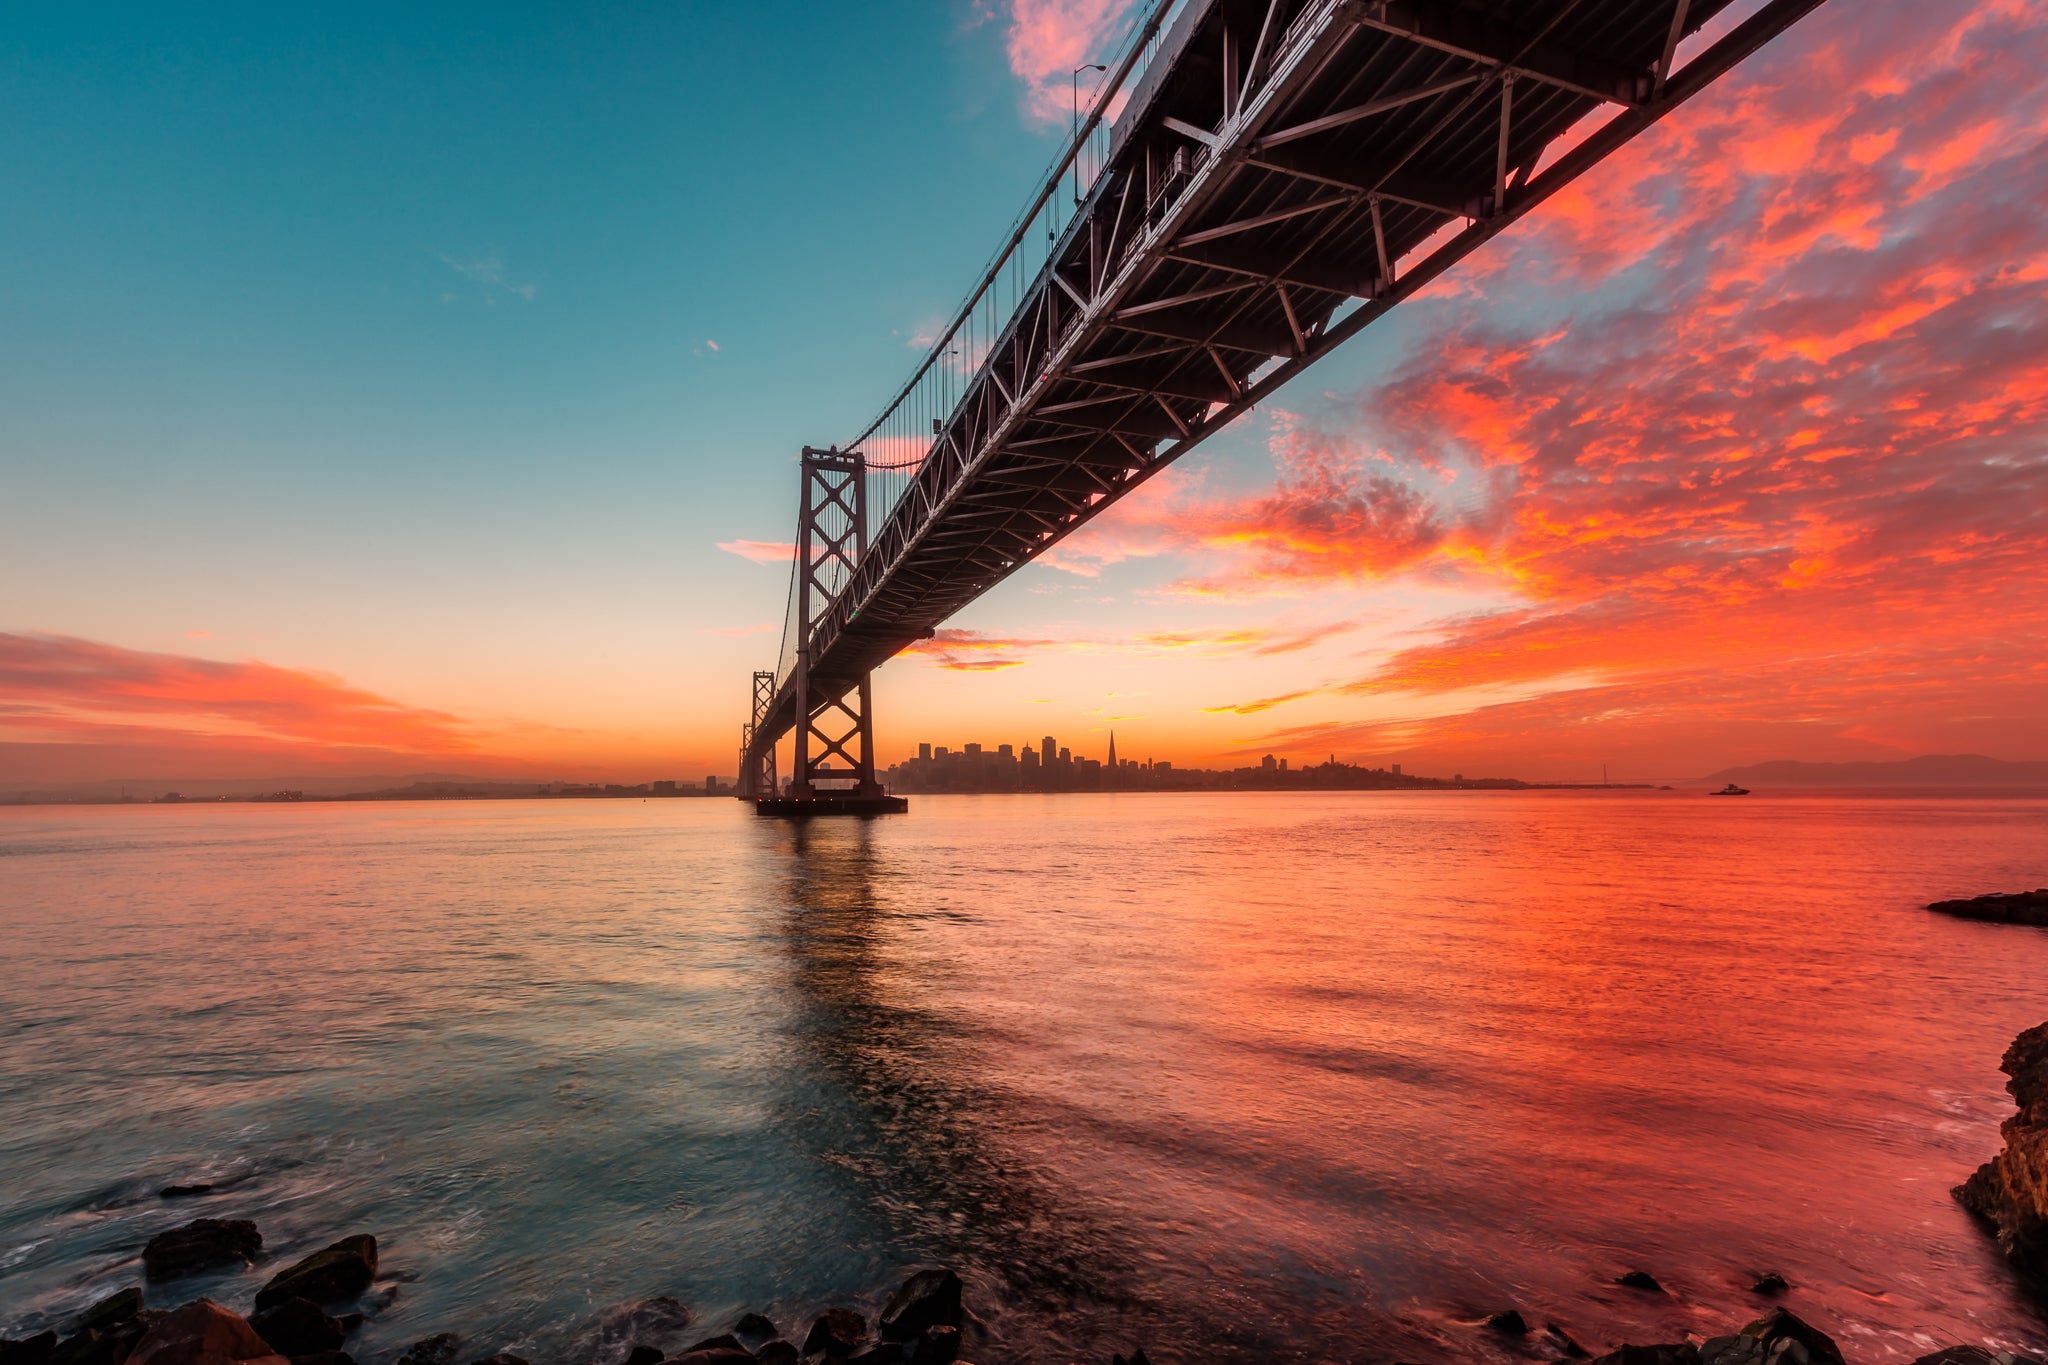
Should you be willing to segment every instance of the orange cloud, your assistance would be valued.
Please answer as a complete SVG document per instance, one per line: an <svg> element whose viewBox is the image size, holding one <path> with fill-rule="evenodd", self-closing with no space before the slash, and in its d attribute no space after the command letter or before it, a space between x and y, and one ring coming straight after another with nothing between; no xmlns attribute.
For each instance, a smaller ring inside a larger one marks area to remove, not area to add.
<svg viewBox="0 0 2048 1365"><path fill-rule="evenodd" d="M1022 666L1025 660L1007 656L1018 652L1059 646L1060 642L1044 639L994 637L968 629L941 628L930 638L913 642L901 653L929 657L939 667L953 671L974 672L996 671Z"/></svg>
<svg viewBox="0 0 2048 1365"><path fill-rule="evenodd" d="M1519 605L1446 623L1345 689L1355 696L1474 696L1470 722L1330 723L1306 744L1347 732L1362 743L1504 741L1522 727L1551 726L1583 743L1591 727L1737 744L1760 735L1944 735L1948 717L1983 716L2000 750L2048 751L2048 681L2034 663L2048 634L2048 242L2038 229L2048 162L2048 2L2000 0L1957 8L1887 0L1850 11L1826 10L1471 262L1458 289L1414 307L1406 361L1314 425L1282 415L1272 444L1278 482L1263 499L1194 499L1154 526L1179 527L1178 548L1213 566L1186 581L1193 591L1240 594L1353 586L1418 575L1481 586ZM1479 705L1503 688L1551 692L1534 700Z"/></svg>
<svg viewBox="0 0 2048 1365"><path fill-rule="evenodd" d="M1320 688L1291 692L1247 702L1214 707L1201 708L1205 714L1230 714L1245 715L1261 713L1287 703L1319 694Z"/></svg>
<svg viewBox="0 0 2048 1365"><path fill-rule="evenodd" d="M63 636L0 633L0 771L31 765L36 776L60 769L77 776L75 758L85 754L120 762L142 754L206 758L208 764L251 761L327 764L370 757L480 758L479 745L470 725L448 713L402 704L328 675L251 661L228 662L141 651Z"/></svg>

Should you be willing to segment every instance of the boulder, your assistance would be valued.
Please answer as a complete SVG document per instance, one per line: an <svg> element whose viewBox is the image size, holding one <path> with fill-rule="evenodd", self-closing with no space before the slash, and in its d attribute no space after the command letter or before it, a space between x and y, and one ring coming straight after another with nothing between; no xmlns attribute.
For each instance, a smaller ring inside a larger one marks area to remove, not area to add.
<svg viewBox="0 0 2048 1365"><path fill-rule="evenodd" d="M797 1365L800 1360L800 1353L794 1344L778 1336L760 1345L754 1352L754 1358L763 1365Z"/></svg>
<svg viewBox="0 0 2048 1365"><path fill-rule="evenodd" d="M946 1268L932 1268L915 1272L891 1295L880 1316L877 1332L883 1341L911 1341L932 1326L960 1327L963 1320L963 1283L956 1273Z"/></svg>
<svg viewBox="0 0 2048 1365"><path fill-rule="evenodd" d="M1651 1275L1641 1270L1632 1270L1617 1277L1615 1284L1647 1292L1663 1293L1663 1286Z"/></svg>
<svg viewBox="0 0 2048 1365"><path fill-rule="evenodd" d="M738 1337L767 1340L779 1337L780 1333L773 1322L763 1314L749 1312L742 1316L734 1326L733 1331Z"/></svg>
<svg viewBox="0 0 2048 1365"><path fill-rule="evenodd" d="M346 1352L336 1349L292 1358L291 1365L357 1365L353 1357Z"/></svg>
<svg viewBox="0 0 2048 1365"><path fill-rule="evenodd" d="M572 1358L596 1362L600 1365L622 1365L636 1348L658 1349L666 1359L674 1359L689 1339L693 1316L687 1307L672 1297L663 1295L617 1304L601 1312L568 1353Z"/></svg>
<svg viewBox="0 0 2048 1365"><path fill-rule="evenodd" d="M1546 1323L1544 1339L1564 1357L1572 1359L1585 1359L1589 1352L1556 1322Z"/></svg>
<svg viewBox="0 0 2048 1365"><path fill-rule="evenodd" d="M952 1325L935 1325L925 1329L911 1346L910 1359L913 1365L952 1365L959 1357L961 1333L959 1327Z"/></svg>
<svg viewBox="0 0 2048 1365"><path fill-rule="evenodd" d="M692 1352L672 1358L670 1365L754 1365L758 1358L742 1348L734 1347Z"/></svg>
<svg viewBox="0 0 2048 1365"><path fill-rule="evenodd" d="M170 1199L201 1196L211 1193L215 1187L209 1183L191 1183L189 1184L173 1184L162 1187L159 1192L159 1196L164 1199Z"/></svg>
<svg viewBox="0 0 2048 1365"><path fill-rule="evenodd" d="M1113 1353L1112 1360L1112 1365L1151 1365L1143 1348L1135 1348L1131 1356L1127 1358L1120 1354Z"/></svg>
<svg viewBox="0 0 2048 1365"><path fill-rule="evenodd" d="M665 1354L660 1348L642 1344L631 1347L625 1359L625 1365L657 1365L665 1358Z"/></svg>
<svg viewBox="0 0 2048 1365"><path fill-rule="evenodd" d="M459 1345L459 1338L453 1333L441 1333L414 1342L399 1358L396 1365L452 1365Z"/></svg>
<svg viewBox="0 0 2048 1365"><path fill-rule="evenodd" d="M250 1319L251 1326L281 1354L295 1358L340 1350L345 1334L340 1323L308 1299L293 1298L259 1310Z"/></svg>
<svg viewBox="0 0 2048 1365"><path fill-rule="evenodd" d="M1526 1336L1530 1329L1524 1317L1516 1309L1506 1309L1491 1314L1484 1319L1482 1325L1491 1330L1510 1336Z"/></svg>
<svg viewBox="0 0 2048 1365"><path fill-rule="evenodd" d="M253 1221L198 1219L184 1226L158 1234L146 1243L143 1254L145 1273L151 1280L170 1280L221 1266L253 1263L262 1251L262 1238Z"/></svg>
<svg viewBox="0 0 2048 1365"><path fill-rule="evenodd" d="M47 1365L58 1343L55 1331L45 1331L26 1338L0 1341L0 1365Z"/></svg>
<svg viewBox="0 0 2048 1365"><path fill-rule="evenodd" d="M144 1312L143 1292L140 1287L130 1287L100 1299L75 1321L74 1331L93 1329L107 1331L135 1322Z"/></svg>
<svg viewBox="0 0 2048 1365"><path fill-rule="evenodd" d="M297 1297L316 1304L342 1303L355 1299L373 1281L379 1260L375 1237L367 1235L354 1235L343 1239L279 1272L257 1292L255 1307L261 1310Z"/></svg>
<svg viewBox="0 0 2048 1365"><path fill-rule="evenodd" d="M164 1315L135 1346L126 1358L129 1365L286 1365L286 1358L276 1352L244 1318L204 1297Z"/></svg>
<svg viewBox="0 0 2048 1365"><path fill-rule="evenodd" d="M2004 1053L2000 1068L2010 1077L2007 1086L2019 1109L2001 1125L2005 1147L1953 1192L1956 1198L1990 1227L2002 1252L2044 1301L2048 1303L2048 1022L2021 1033Z"/></svg>
<svg viewBox="0 0 2048 1365"><path fill-rule="evenodd" d="M730 1333L725 1333L698 1342L686 1348L685 1353L724 1349L745 1349L737 1337Z"/></svg>
<svg viewBox="0 0 2048 1365"><path fill-rule="evenodd" d="M1764 1342L1757 1337L1735 1334L1708 1339L1699 1347L1702 1365L1764 1365L1767 1348Z"/></svg>
<svg viewBox="0 0 2048 1365"><path fill-rule="evenodd" d="M849 1358L867 1337L866 1320L858 1313L845 1307L825 1310L814 1322L802 1346L802 1356L822 1355L828 1358Z"/></svg>
<svg viewBox="0 0 2048 1365"><path fill-rule="evenodd" d="M529 1365L525 1359L509 1353L499 1352L480 1359L473 1365Z"/></svg>
<svg viewBox="0 0 2048 1365"><path fill-rule="evenodd" d="M1760 1277L1752 1286L1751 1292L1761 1295L1774 1296L1787 1292L1790 1287L1785 1277L1776 1272L1768 1272Z"/></svg>
<svg viewBox="0 0 2048 1365"><path fill-rule="evenodd" d="M1763 1343L1763 1361L1769 1365L1842 1365L1841 1352L1833 1337L1787 1308L1774 1308L1744 1328L1742 1336L1754 1336Z"/></svg>
<svg viewBox="0 0 2048 1365"><path fill-rule="evenodd" d="M1917 1359L1912 1365L1996 1365L1997 1357L1987 1350L1977 1346L1960 1345L1949 1347Z"/></svg>
<svg viewBox="0 0 2048 1365"><path fill-rule="evenodd" d="M1701 1365L1701 1352L1688 1342L1648 1345L1624 1345L1616 1350L1594 1358L1591 1365Z"/></svg>
<svg viewBox="0 0 2048 1365"><path fill-rule="evenodd" d="M1970 919L1998 923L2038 926L2048 926L2048 887L2029 892L1985 894L1972 898L1938 901L1927 905L1929 910Z"/></svg>
<svg viewBox="0 0 2048 1365"><path fill-rule="evenodd" d="M125 1357L133 1340L117 1344L112 1334L95 1328L88 1328L60 1341L55 1348L50 1359L50 1365L116 1365L117 1359Z"/></svg>

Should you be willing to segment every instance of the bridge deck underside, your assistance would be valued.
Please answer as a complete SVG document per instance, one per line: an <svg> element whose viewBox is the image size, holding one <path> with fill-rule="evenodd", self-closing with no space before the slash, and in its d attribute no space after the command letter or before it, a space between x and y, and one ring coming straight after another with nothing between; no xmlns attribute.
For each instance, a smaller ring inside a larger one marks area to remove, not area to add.
<svg viewBox="0 0 2048 1365"><path fill-rule="evenodd" d="M1513 0L1480 8L1418 0L1411 5L1311 0L1216 0L1187 7L1118 122L1110 161L1034 287L973 378L915 478L812 636L812 689L846 687L1108 506L1553 192L1557 175L1574 176L1659 114L1731 65L1663 78L1675 36L1711 21L1729 0ZM1750 51L1819 0L1774 0L1733 35ZM1616 110L1615 126L1538 170L1547 148L1602 105ZM795 705L785 685L763 727L765 740L790 728Z"/></svg>

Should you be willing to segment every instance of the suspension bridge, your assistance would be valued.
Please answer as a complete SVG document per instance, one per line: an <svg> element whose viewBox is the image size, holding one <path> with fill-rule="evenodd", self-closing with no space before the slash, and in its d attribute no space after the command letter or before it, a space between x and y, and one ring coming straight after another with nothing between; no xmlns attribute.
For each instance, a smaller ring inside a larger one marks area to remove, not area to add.
<svg viewBox="0 0 2048 1365"><path fill-rule="evenodd" d="M875 779L870 676L874 669L1391 310L1815 9L1820 0L1158 0L1138 15L1084 117L964 303L904 385L852 439L802 452L798 524L781 650L775 670L756 672L740 755L740 792L766 814L901 809ZM794 731L792 771L778 780L777 743Z"/></svg>

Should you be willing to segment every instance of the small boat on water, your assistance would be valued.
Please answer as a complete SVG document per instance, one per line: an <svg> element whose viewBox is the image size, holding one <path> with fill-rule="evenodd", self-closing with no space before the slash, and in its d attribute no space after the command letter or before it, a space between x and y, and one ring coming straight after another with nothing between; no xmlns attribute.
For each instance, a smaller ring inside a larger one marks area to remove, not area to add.
<svg viewBox="0 0 2048 1365"><path fill-rule="evenodd" d="M1713 796L1744 796L1750 794L1750 790L1730 782L1721 789L1708 793Z"/></svg>

